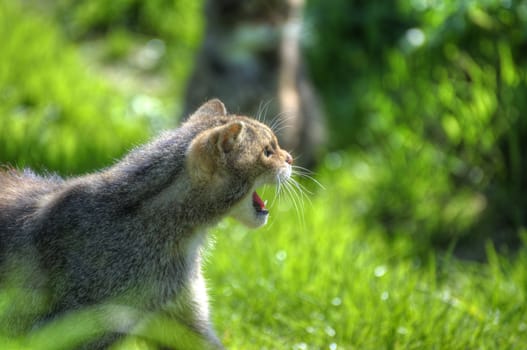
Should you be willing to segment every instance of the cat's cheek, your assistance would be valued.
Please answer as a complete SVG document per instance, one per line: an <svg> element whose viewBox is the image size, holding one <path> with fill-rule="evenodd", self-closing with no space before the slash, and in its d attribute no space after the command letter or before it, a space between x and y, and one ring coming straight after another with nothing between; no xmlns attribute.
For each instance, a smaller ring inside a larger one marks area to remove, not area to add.
<svg viewBox="0 0 527 350"><path fill-rule="evenodd" d="M252 202L249 196L249 200L243 200L233 207L230 212L229 215L241 223L249 228L257 228L263 226L267 223L268 219L268 213L260 213L256 212L253 206Z"/></svg>

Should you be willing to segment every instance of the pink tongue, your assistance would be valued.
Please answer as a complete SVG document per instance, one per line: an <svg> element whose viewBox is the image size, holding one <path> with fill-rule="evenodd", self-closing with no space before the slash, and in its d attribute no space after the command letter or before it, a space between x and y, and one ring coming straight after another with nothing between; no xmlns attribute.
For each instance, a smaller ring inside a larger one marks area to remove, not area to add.
<svg viewBox="0 0 527 350"><path fill-rule="evenodd" d="M260 198L256 192L253 192L252 198L253 200L253 204L255 207L258 206L260 210L264 210L265 209L265 205L261 198Z"/></svg>

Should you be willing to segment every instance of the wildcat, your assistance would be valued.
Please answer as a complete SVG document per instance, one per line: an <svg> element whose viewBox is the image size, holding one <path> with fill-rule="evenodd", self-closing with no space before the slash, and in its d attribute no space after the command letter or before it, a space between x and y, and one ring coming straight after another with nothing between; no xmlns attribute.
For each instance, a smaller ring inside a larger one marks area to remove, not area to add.
<svg viewBox="0 0 527 350"><path fill-rule="evenodd" d="M0 170L0 283L10 283L33 294L32 300L45 300L45 306L22 312L15 309L0 330L9 334L22 334L70 311L104 303L111 306L129 308L134 316L121 321L110 312L101 316L114 329L101 340L90 344L88 348L102 348L142 324L141 316L161 312L168 319L181 324L199 339L198 348L223 348L209 321L207 294L201 270L201 250L206 237L206 229L226 216L231 216L250 227L258 227L266 224L269 212L255 189L264 184L283 184L290 180L293 160L290 154L281 149L273 132L265 125L249 117L228 114L222 102L216 99L204 104L178 128L163 134L149 143L132 151L113 166L95 173L65 180L55 176L40 177L27 170L21 172L10 169Z"/></svg>

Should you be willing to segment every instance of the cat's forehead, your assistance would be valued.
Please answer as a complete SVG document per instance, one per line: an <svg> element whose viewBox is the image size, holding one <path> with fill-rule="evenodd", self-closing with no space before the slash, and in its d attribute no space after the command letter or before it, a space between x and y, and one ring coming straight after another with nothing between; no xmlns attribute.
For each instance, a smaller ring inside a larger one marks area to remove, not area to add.
<svg viewBox="0 0 527 350"><path fill-rule="evenodd" d="M250 126L263 141L272 141L276 140L276 137L273 131L266 125L254 119L246 117L243 117L244 121Z"/></svg>

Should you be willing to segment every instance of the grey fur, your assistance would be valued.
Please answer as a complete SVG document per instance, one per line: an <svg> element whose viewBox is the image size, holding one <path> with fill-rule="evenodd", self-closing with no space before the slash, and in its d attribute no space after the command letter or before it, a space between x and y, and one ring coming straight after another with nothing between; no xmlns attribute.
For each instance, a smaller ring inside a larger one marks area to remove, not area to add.
<svg viewBox="0 0 527 350"><path fill-rule="evenodd" d="M37 328L43 323L69 311L103 303L110 305L125 305L139 312L131 314L144 315L161 311L170 319L181 323L204 340L207 348L222 348L210 324L204 283L200 268L201 248L206 237L204 229L220 220L238 200L248 193L254 183L254 178L239 172L233 172L220 189L194 186L185 167L185 158L190 142L202 131L226 123L227 116L188 122L179 128L162 135L150 143L134 150L112 167L90 175L64 180L56 176L40 177L28 171L21 173L11 170L0 172L0 281L16 280L19 286L37 291L46 303L45 309L32 314L28 323L16 318L21 316L15 312L2 328L9 333L15 334ZM131 332L142 322L138 317L117 324L112 335L88 347L103 347L118 337L115 331ZM212 113L210 104L203 112Z"/></svg>

